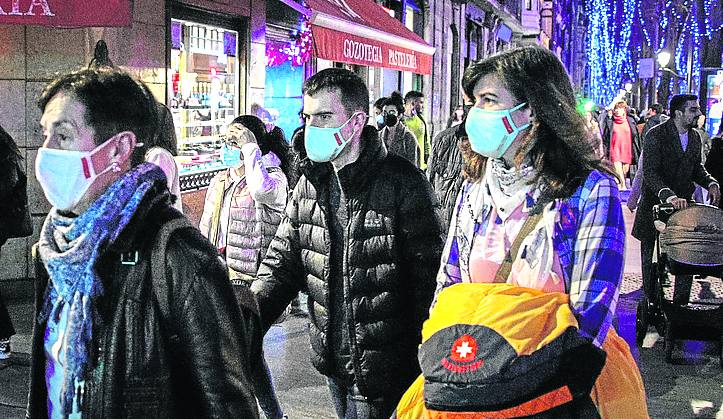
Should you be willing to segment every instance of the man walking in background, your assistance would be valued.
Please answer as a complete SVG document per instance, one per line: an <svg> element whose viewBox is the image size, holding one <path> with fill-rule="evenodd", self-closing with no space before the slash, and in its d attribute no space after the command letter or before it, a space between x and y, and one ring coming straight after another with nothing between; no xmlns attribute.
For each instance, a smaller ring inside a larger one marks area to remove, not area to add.
<svg viewBox="0 0 723 419"><path fill-rule="evenodd" d="M404 104L405 110L402 121L405 125L415 136L419 145L420 154L419 157L419 167L423 170L427 169L427 164L431 148L427 124L423 117L425 98L421 92L415 91L409 91L404 98Z"/></svg>

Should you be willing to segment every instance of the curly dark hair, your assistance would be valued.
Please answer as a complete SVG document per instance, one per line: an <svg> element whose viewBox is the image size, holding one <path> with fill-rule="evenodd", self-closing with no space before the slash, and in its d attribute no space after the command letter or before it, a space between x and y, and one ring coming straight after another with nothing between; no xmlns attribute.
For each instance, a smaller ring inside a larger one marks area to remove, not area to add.
<svg viewBox="0 0 723 419"><path fill-rule="evenodd" d="M462 82L463 89L469 98L474 98L474 87L483 76L492 74L497 76L519 102L526 102L534 114L531 126L514 160L518 167L528 156L537 172L537 177L533 182L541 181L544 197L548 199L569 197L594 169L613 175L612 169L595 154L592 137L586 128L584 118L576 110L575 96L568 76L560 61L551 51L535 46L527 46L503 52L474 63L465 71ZM469 145L469 141L465 139L459 145L465 161L463 174L471 180L477 180L483 177L487 158L474 152Z"/></svg>
<svg viewBox="0 0 723 419"><path fill-rule="evenodd" d="M388 105L394 106L397 110L398 115L404 114L404 103L402 97L400 93L395 91L387 98L383 104L383 107Z"/></svg>
<svg viewBox="0 0 723 419"><path fill-rule="evenodd" d="M283 131L278 127L274 127L271 131L267 131L264 123L258 117L251 115L242 115L235 118L232 123L239 123L248 129L254 134L262 154L266 154L271 150L281 160L281 169L287 179L290 177L291 163L290 147L285 138Z"/></svg>

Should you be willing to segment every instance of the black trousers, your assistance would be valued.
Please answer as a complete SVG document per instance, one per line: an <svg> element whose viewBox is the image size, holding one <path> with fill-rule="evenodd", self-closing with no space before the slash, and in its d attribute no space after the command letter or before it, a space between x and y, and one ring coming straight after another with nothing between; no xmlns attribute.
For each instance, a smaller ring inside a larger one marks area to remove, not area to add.
<svg viewBox="0 0 723 419"><path fill-rule="evenodd" d="M0 339L6 339L11 337L16 333L14 328L8 311L5 305L1 293L0 296Z"/></svg>
<svg viewBox="0 0 723 419"><path fill-rule="evenodd" d="M653 300L655 289L655 282L657 273L653 272L652 261L655 248L655 239L649 240L641 240L641 265L644 294L649 300ZM692 285L693 275L675 275L673 303L677 305L685 305L689 302Z"/></svg>

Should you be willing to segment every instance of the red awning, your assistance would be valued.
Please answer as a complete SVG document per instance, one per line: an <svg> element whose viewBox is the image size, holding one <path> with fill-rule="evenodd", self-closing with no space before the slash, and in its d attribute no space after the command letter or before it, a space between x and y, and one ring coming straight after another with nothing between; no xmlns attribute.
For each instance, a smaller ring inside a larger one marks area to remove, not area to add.
<svg viewBox="0 0 723 419"><path fill-rule="evenodd" d="M435 49L429 45L419 36L407 28L399 21L392 17L380 6L370 0L305 0L312 12L311 20L315 55L320 58L334 61L413 72L421 74L431 74L433 56Z"/></svg>
<svg viewBox="0 0 723 419"><path fill-rule="evenodd" d="M37 25L64 28L91 27L108 27L131 26L132 0L0 0L0 24Z"/></svg>

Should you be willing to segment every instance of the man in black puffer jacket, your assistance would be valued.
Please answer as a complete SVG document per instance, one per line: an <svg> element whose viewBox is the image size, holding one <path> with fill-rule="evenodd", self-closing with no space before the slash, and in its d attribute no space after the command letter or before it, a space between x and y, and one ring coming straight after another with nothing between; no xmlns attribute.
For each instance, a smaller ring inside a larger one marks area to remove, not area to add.
<svg viewBox="0 0 723 419"><path fill-rule="evenodd" d="M443 244L436 196L421 171L404 158L388 153L374 128L367 125L368 91L362 79L347 69L326 69L304 83L304 144L301 165L302 176L294 190L283 219L252 286L258 300L263 324L267 329L300 290L308 294L312 363L328 380L337 415L341 417L390 417L401 395L419 373L417 348L421 340L421 327L428 314Z"/></svg>

